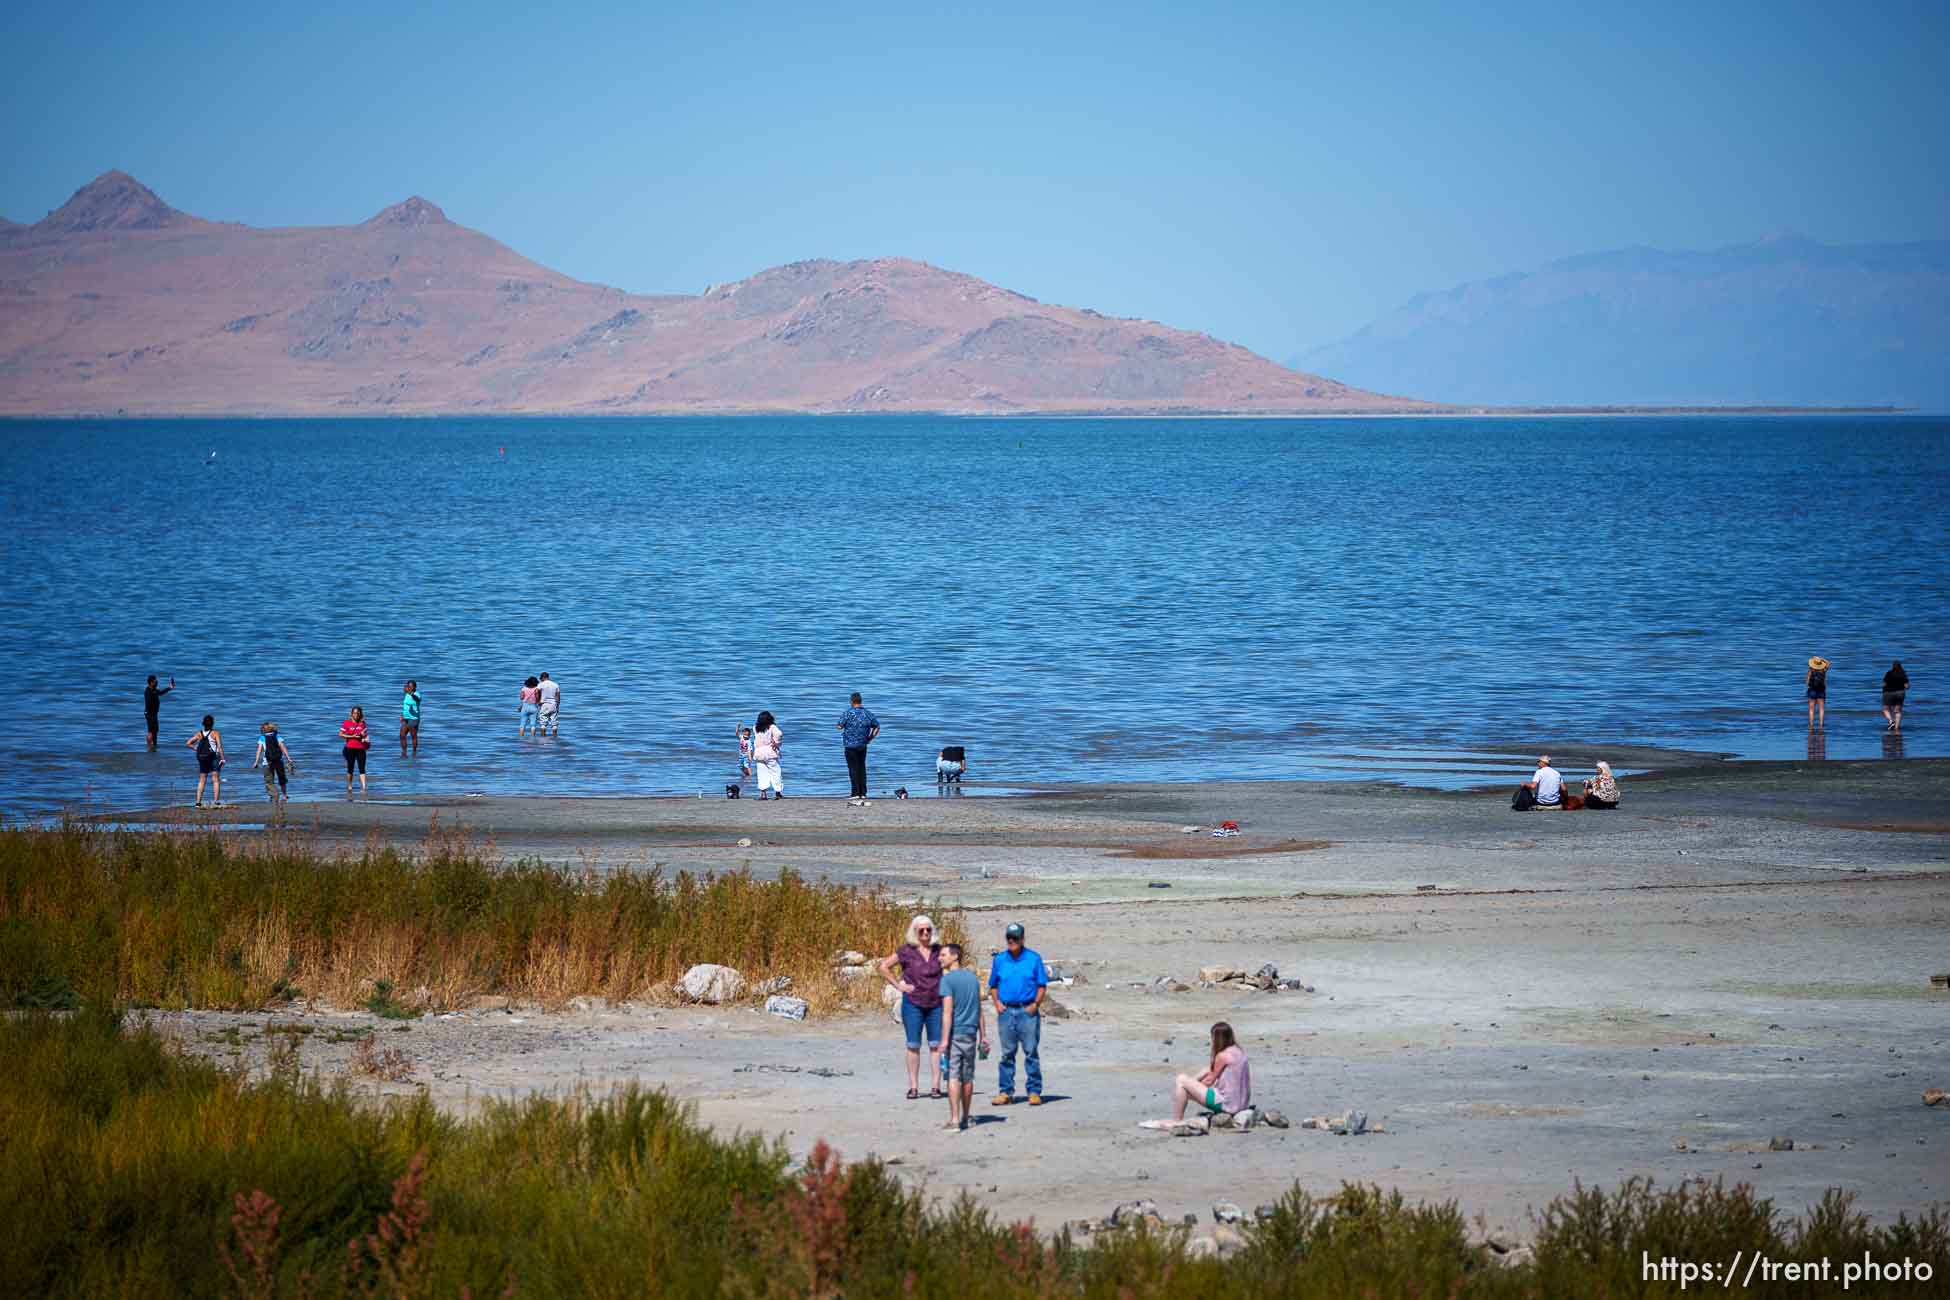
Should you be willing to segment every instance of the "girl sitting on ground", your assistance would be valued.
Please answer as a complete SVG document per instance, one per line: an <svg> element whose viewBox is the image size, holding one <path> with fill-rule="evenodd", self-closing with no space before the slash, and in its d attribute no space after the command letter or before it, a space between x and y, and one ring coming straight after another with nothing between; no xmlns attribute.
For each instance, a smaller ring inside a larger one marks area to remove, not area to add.
<svg viewBox="0 0 1950 1300"><path fill-rule="evenodd" d="M1198 1076L1177 1075L1172 1090L1172 1121L1183 1120L1188 1101L1194 1103L1210 1114L1234 1114L1248 1107L1251 1099L1250 1076L1246 1054L1238 1044L1232 1027L1226 1022L1217 1022L1211 1028L1211 1059L1207 1070Z"/></svg>

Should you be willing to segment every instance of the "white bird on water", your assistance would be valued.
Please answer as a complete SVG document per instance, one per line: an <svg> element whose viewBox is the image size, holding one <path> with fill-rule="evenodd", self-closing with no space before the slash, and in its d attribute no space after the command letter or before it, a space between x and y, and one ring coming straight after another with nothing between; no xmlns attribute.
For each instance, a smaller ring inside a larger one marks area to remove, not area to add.
<svg viewBox="0 0 1950 1300"><path fill-rule="evenodd" d="M205 466L213 465L217 457L217 452L213 449L208 453L203 462Z"/></svg>

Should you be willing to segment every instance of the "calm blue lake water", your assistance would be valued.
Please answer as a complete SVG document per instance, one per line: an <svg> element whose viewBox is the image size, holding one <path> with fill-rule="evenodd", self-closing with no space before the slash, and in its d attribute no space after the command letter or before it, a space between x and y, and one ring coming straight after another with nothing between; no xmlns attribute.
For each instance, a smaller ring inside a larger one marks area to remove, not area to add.
<svg viewBox="0 0 1950 1300"><path fill-rule="evenodd" d="M1880 756L1879 675L1898 656L1913 677L1906 755L1950 754L1940 710L1950 669L1950 420L1919 418L976 420L830 417L770 419L0 422L6 580L0 634L14 672L15 758L0 776L0 807L16 814L189 799L195 763L181 744L207 710L227 733L237 797L262 794L245 767L258 723L275 717L301 766L300 795L331 794L343 781L335 728L356 701L374 720L373 797L470 791L566 794L719 791L733 770L733 724L769 707L786 731L789 790L845 793L835 719L855 687L883 719L872 784L930 789L935 747L967 744L974 776L998 782L1373 775L1447 784L1515 775L1540 743L1581 739L1797 758L1806 752L1801 665L1812 652L1833 659L1827 757ZM522 677L545 668L565 685L563 737L551 745L517 739L515 697ZM399 686L419 680L427 714L417 765L395 758ZM139 691L150 671L179 681L163 707L163 753L144 754Z"/></svg>

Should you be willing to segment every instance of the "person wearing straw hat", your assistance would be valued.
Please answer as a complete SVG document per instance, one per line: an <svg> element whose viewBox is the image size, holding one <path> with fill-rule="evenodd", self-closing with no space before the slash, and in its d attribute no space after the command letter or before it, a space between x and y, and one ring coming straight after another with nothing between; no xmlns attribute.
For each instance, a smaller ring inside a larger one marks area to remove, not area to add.
<svg viewBox="0 0 1950 1300"><path fill-rule="evenodd" d="M1808 669L1805 680L1809 723L1809 729L1825 729L1825 705L1827 673L1831 665L1827 659L1818 655L1808 658Z"/></svg>

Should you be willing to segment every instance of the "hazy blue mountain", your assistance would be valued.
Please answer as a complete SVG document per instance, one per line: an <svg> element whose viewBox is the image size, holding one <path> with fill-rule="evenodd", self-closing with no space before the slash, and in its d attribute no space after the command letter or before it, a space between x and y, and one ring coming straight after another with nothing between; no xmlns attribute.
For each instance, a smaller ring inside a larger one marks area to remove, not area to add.
<svg viewBox="0 0 1950 1300"><path fill-rule="evenodd" d="M1939 411L1950 409L1950 241L1834 246L1790 236L1704 252L1629 248L1564 259L1539 268L1420 295L1348 338L1301 353L1292 364L1363 388L1447 402L1508 405L1669 404L1901 405Z"/></svg>

